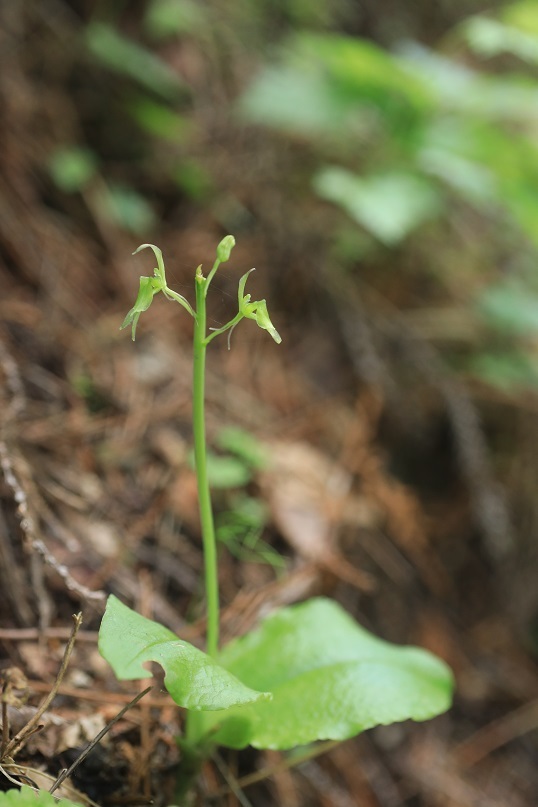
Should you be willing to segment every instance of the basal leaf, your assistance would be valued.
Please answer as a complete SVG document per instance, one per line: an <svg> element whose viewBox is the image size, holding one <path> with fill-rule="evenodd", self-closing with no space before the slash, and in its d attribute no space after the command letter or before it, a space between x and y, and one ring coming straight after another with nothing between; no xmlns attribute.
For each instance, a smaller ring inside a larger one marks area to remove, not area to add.
<svg viewBox="0 0 538 807"><path fill-rule="evenodd" d="M375 726L411 719L419 721L431 718L447 710L451 703L452 675L446 664L420 648L394 646L375 637L361 627L334 602L320 597L303 604L282 610L269 617L258 630L230 644L220 656L221 663L248 686L257 689L272 689L272 701L203 716L201 731L215 730L214 741L237 749L250 744L259 748L285 749L323 739L343 740Z"/></svg>
<svg viewBox="0 0 538 807"><path fill-rule="evenodd" d="M99 633L99 648L101 655L110 663L118 679L137 679L151 677L151 673L142 665L146 662L154 661L160 664L165 672L165 686L176 703L181 706L193 710L220 710L270 697L270 694L252 690L213 659L187 642L183 641L165 627L136 613L113 596L109 597Z"/></svg>

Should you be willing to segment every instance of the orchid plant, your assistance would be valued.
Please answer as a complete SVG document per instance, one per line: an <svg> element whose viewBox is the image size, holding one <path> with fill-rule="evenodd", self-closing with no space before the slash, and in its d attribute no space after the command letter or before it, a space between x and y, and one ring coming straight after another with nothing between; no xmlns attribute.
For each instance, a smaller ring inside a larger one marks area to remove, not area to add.
<svg viewBox="0 0 538 807"><path fill-rule="evenodd" d="M421 721L436 716L449 708L453 684L451 670L439 659L421 648L394 646L370 634L333 601L322 596L273 612L257 629L221 648L219 644L219 601L217 553L208 475L205 424L205 364L207 347L219 334L230 333L242 319L252 319L278 343L282 341L270 318L265 300L252 301L245 289L250 270L238 282L238 313L222 327L207 332L206 299L211 282L221 263L228 261L236 240L229 234L218 245L214 264L206 277L200 265L195 274L195 307L168 286L161 249L145 243L136 252L150 247L157 261L153 277L141 277L137 300L120 327L131 327L134 341L139 318L159 292L185 309L194 319L193 354L193 436L204 559L207 618L206 653L181 639L165 627L134 612L113 595L109 598L99 634L99 649L121 680L152 677L143 664L154 660L164 668L164 683L173 700L187 711L185 736L181 740L185 768L191 770L191 761L207 757L216 745L240 749L248 745L269 749L288 749L322 740L342 741L374 726L410 719Z"/></svg>

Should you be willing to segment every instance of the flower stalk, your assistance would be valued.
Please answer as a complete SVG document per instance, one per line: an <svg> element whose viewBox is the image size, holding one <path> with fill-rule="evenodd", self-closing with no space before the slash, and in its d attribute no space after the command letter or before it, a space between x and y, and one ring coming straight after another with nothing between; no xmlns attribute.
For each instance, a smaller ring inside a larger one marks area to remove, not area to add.
<svg viewBox="0 0 538 807"><path fill-rule="evenodd" d="M211 282L221 263L228 261L235 242L234 236L228 235L219 243L216 253L216 259L207 277L203 275L201 265L196 271L195 279L196 307L192 308L187 299L168 287L162 253L158 247L150 244L142 244L135 252L148 248L153 251L157 262L153 277L141 277L139 291L135 304L126 316L121 328L131 325L133 342L135 340L138 321L142 313L148 309L157 293L162 292L167 299L177 302L190 313L194 320L193 349L193 429L194 451L205 568L204 572L207 613L207 654L215 658L218 653L219 639L219 596L216 540L207 466L207 449L205 423L205 374L207 345L217 336L227 331L230 335L239 321L245 318L255 320L259 327L267 331L278 344L282 339L270 321L265 300L251 302L251 294L245 294L245 285L251 270L240 279L238 290L238 312L228 323L207 333L206 297Z"/></svg>
<svg viewBox="0 0 538 807"><path fill-rule="evenodd" d="M218 650L219 632L219 600L217 555L214 523L207 468L207 458L205 420L205 370L207 345L206 336L206 296L208 281L203 275L199 266L196 276L196 314L193 343L193 429L195 462L200 516L203 544L205 572L205 588L207 608L207 651L210 656L216 656Z"/></svg>

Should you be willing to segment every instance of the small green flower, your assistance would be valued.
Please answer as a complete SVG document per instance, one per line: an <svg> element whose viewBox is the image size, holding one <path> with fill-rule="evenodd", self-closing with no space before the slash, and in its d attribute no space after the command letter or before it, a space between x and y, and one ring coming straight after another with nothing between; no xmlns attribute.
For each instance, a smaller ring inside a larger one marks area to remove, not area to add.
<svg viewBox="0 0 538 807"><path fill-rule="evenodd" d="M274 327L269 316L265 299L251 302L251 294L244 294L247 279L249 275L255 269L251 269L240 279L238 289L238 296L239 312L243 317L255 320L258 326L263 329L268 331L276 343L281 343L282 339L278 332Z"/></svg>
<svg viewBox="0 0 538 807"><path fill-rule="evenodd" d="M157 247L151 244L143 244L132 254L136 254L146 248L152 249L157 259L157 266L154 270L154 278L140 276L140 283L138 295L134 306L128 313L120 328L120 330L132 324L132 340L135 341L136 329L140 315L149 308L154 296L161 290L167 299L176 301L189 311L192 316L196 318L196 314L186 299L181 295L168 288L166 280L165 268L161 250Z"/></svg>

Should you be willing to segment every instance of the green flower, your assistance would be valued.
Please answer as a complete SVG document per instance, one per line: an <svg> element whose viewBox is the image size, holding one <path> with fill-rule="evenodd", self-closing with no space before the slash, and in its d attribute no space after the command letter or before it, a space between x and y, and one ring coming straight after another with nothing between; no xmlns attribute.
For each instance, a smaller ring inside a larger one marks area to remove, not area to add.
<svg viewBox="0 0 538 807"><path fill-rule="evenodd" d="M251 295L244 293L247 279L249 275L255 269L251 269L239 280L238 294L239 314L246 318L255 320L259 327L269 332L276 343L281 343L282 339L278 332L274 327L269 316L265 299L251 302Z"/></svg>
<svg viewBox="0 0 538 807"><path fill-rule="evenodd" d="M159 291L159 288L155 288L155 279L141 276L140 279L140 284L137 298L133 307L128 313L119 329L125 329L128 325L132 325L132 340L135 341L136 333L136 329L140 315L150 307L154 295Z"/></svg>
<svg viewBox="0 0 538 807"><path fill-rule="evenodd" d="M128 313L120 328L120 330L132 324L132 338L135 342L137 324L141 314L149 308L154 296L161 290L168 300L174 300L182 305L192 316L196 318L195 312L185 298L181 295L168 288L166 280L165 268L161 250L157 247L151 244L143 244L132 254L136 254L143 249L148 248L152 249L157 259L157 266L154 270L154 277L140 277L140 283L138 295L134 305Z"/></svg>

